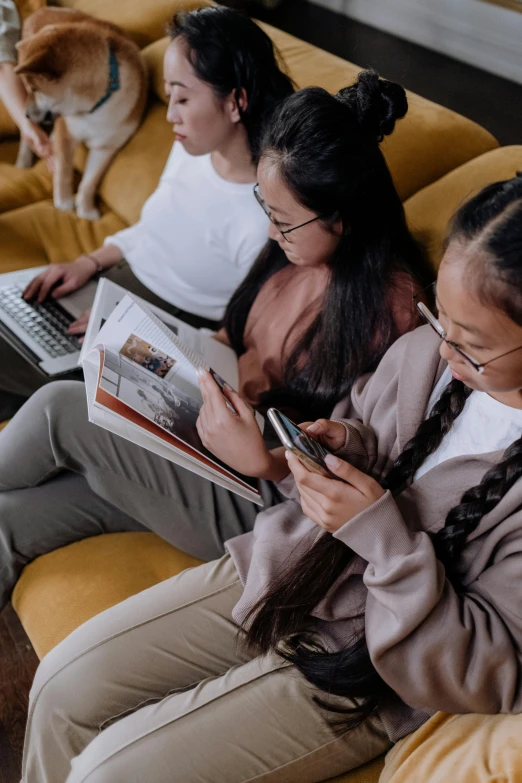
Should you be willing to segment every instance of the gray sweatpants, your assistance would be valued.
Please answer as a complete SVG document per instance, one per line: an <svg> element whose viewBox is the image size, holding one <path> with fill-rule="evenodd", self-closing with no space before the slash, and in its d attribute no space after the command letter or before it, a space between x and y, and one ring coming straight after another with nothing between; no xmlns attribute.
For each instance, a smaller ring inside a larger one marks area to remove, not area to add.
<svg viewBox="0 0 522 783"><path fill-rule="evenodd" d="M61 381L49 384L38 390L0 433L0 608L6 603L23 567L38 556L75 541L105 532L139 531L150 530L184 551L207 561L222 556L224 540L251 530L260 507L88 421L85 385L81 382ZM282 497L273 483L263 482L261 488L266 507L281 501Z"/></svg>
<svg viewBox="0 0 522 783"><path fill-rule="evenodd" d="M245 783L315 783L357 767L387 750L392 745L378 716L374 716L351 733L336 733L331 725L332 715L313 703L314 690L295 669L274 653L257 658L238 644L238 628L230 615L243 589L230 556L221 559L187 571L142 592L89 620L49 653L40 664L31 692L22 783ZM347 707L353 703L336 698L334 703Z"/></svg>

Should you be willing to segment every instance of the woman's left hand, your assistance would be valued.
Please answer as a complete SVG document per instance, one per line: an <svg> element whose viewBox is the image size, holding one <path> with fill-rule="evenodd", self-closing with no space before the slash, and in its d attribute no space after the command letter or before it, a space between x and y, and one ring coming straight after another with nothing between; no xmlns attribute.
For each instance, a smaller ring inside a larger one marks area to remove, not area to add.
<svg viewBox="0 0 522 783"><path fill-rule="evenodd" d="M246 475L262 478L270 468L272 461L270 453L267 448L251 407L233 390L225 388L223 393L209 372L203 370L199 376L199 384L204 403L201 409L197 422L197 430L205 447L228 465ZM227 399L237 413L234 414L227 406Z"/></svg>
<svg viewBox="0 0 522 783"><path fill-rule="evenodd" d="M348 463L332 455L328 455L325 460L330 471L343 481L331 479L307 470L295 455L287 452L288 465L294 476L300 495L303 512L314 522L329 532L334 533L358 514L371 506L385 494L385 490L371 477L363 473Z"/></svg>

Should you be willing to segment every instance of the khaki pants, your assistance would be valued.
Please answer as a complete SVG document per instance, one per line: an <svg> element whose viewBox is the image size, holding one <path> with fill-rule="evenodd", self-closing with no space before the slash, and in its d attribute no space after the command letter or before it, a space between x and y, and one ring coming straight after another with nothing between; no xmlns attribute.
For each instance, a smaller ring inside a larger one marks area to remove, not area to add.
<svg viewBox="0 0 522 783"><path fill-rule="evenodd" d="M391 744L379 718L374 717L352 732L339 735L330 726L332 715L313 703L314 690L293 667L274 654L255 658L242 648L231 613L243 590L230 556L185 572L124 601L83 624L44 658L37 672L31 693L22 783L244 783L258 780L273 783L315 783L363 764L388 749Z"/></svg>

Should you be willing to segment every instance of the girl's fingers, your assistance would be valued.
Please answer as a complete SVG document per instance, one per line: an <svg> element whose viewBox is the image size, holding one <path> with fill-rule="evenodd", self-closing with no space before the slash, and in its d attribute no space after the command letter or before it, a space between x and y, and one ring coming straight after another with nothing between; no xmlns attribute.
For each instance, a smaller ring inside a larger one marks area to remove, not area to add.
<svg viewBox="0 0 522 783"><path fill-rule="evenodd" d="M225 387L222 394L229 400L237 414L242 418L252 418L254 414L251 406L242 399L239 393L229 387Z"/></svg>
<svg viewBox="0 0 522 783"><path fill-rule="evenodd" d="M338 477L358 490L364 495L368 495L376 483L373 478L363 473L349 463L329 453L325 458L325 462L330 470Z"/></svg>
<svg viewBox="0 0 522 783"><path fill-rule="evenodd" d="M340 448L345 444L346 438L346 430L342 423L326 419L320 419L311 423L306 426L306 432L317 439L331 449L336 450Z"/></svg>
<svg viewBox="0 0 522 783"><path fill-rule="evenodd" d="M335 480L326 477L314 472L308 470L294 454L286 452L288 463L291 470L298 484L322 494L328 494L332 484Z"/></svg>
<svg viewBox="0 0 522 783"><path fill-rule="evenodd" d="M322 510L320 505L315 497L303 489L300 493L300 500L302 509L306 516L315 523L323 526Z"/></svg>
<svg viewBox="0 0 522 783"><path fill-rule="evenodd" d="M328 431L330 422L325 419L320 419L313 422L307 423L306 427L306 431L315 436L320 435L325 435ZM305 424L300 427L304 428Z"/></svg>
<svg viewBox="0 0 522 783"><path fill-rule="evenodd" d="M249 407L243 402L238 394L229 389L222 391L220 387L208 371L199 369L198 372L200 387L204 399L212 408L215 415L223 416L224 415L232 416L236 414L245 416L251 413ZM235 411L229 409L229 403Z"/></svg>
<svg viewBox="0 0 522 783"><path fill-rule="evenodd" d="M207 406L209 413L215 416L217 412L215 404L215 391L217 387L211 376L207 371L198 368L198 382L205 406Z"/></svg>

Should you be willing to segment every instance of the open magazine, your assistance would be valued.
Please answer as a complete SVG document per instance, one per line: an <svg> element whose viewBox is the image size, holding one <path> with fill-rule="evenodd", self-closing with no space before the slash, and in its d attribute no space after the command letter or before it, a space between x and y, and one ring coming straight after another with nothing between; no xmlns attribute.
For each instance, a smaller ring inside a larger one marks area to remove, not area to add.
<svg viewBox="0 0 522 783"><path fill-rule="evenodd" d="M262 505L257 479L242 475L219 460L204 447L195 426L203 402L198 383L197 368L210 370L220 387L226 382L236 389L238 384L237 359L235 353L203 330L198 330L131 294L107 279L100 279L79 361L84 371L90 421L228 489L247 499ZM263 430L264 418L256 412L257 423Z"/></svg>

